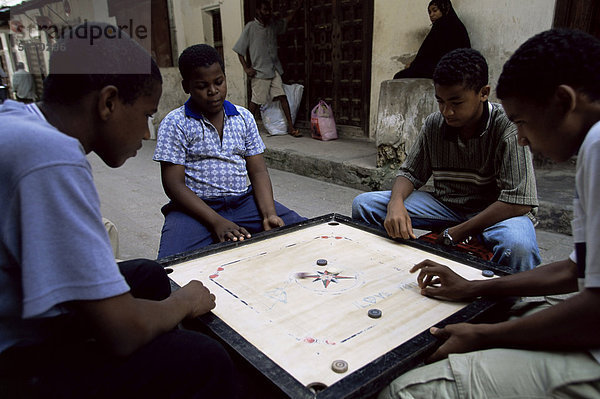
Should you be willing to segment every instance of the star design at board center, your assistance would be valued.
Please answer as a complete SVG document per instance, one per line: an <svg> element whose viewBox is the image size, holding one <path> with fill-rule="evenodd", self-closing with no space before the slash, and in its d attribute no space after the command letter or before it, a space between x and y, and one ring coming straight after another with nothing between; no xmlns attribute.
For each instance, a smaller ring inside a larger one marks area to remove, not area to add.
<svg viewBox="0 0 600 399"><path fill-rule="evenodd" d="M339 273L331 273L327 271L322 272L318 270L316 275L309 275L305 277L310 278L314 278L313 282L321 281L326 289L331 282L338 283L338 279L355 279L355 276L340 276Z"/></svg>

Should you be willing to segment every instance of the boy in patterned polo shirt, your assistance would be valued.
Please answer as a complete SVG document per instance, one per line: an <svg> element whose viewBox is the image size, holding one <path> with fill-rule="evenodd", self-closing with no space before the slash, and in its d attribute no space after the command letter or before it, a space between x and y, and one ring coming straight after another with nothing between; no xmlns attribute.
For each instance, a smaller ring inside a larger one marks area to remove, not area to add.
<svg viewBox="0 0 600 399"><path fill-rule="evenodd" d="M441 110L427 117L417 141L400 169L392 190L361 194L353 200L352 218L385 227L391 238L416 238L412 228L439 230L442 244L455 245L472 236L479 236L484 245L493 252L492 261L508 266L515 272L533 268L541 262L534 228L532 212L538 204L534 173L529 150L518 145L516 127L509 121L500 105L489 102L488 68L484 57L474 49L457 49L443 56L434 72L435 95ZM417 190L426 183L432 175L434 183L434 194Z"/></svg>
<svg viewBox="0 0 600 399"><path fill-rule="evenodd" d="M245 240L253 233L307 220L274 200L270 178L262 154L265 148L258 131L254 118L248 110L226 101L227 87L223 62L214 48L203 44L188 47L180 56L179 63L183 89L191 97L184 105L170 112L161 123L158 133L157 144L153 159L160 162L163 187L171 201L161 209L165 217L158 254L160 258L203 247L216 242ZM252 185L247 187L247 177Z"/></svg>

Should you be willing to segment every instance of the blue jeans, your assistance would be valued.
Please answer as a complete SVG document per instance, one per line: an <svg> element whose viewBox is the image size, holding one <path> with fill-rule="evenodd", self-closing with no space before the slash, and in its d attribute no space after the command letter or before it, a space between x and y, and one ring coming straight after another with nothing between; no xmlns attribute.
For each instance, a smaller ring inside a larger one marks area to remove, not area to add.
<svg viewBox="0 0 600 399"><path fill-rule="evenodd" d="M534 225L528 216L524 215L503 220L483 230L480 237L485 246L493 252L492 261L509 267L514 272L526 271L542 263L537 244ZM478 213L463 213L453 210L428 193L420 191L414 191L404 202L406 208L411 219L413 228L429 230L439 230L459 224L475 216ZM361 221L383 227L383 223L387 214L387 208L391 195L391 191L377 191L358 195L354 200L352 206L352 218Z"/></svg>
<svg viewBox="0 0 600 399"><path fill-rule="evenodd" d="M159 259L171 255L205 247L218 241L209 228L174 204L170 203L162 208L165 220L162 230L158 255ZM253 233L263 232L263 219L257 207L252 189L250 187L247 192L241 195L202 199L204 202L222 217ZM306 220L295 212L275 201L275 209L277 214L286 225Z"/></svg>

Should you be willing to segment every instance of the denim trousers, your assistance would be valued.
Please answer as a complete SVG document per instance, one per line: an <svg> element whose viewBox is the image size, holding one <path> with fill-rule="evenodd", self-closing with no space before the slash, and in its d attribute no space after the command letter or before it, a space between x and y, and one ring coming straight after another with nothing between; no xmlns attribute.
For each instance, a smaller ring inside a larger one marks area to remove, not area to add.
<svg viewBox="0 0 600 399"><path fill-rule="evenodd" d="M542 263L537 243L534 225L528 216L524 215L507 219L488 227L481 233L480 238L486 247L493 252L492 261L509 267L514 273L531 269ZM453 210L427 192L414 191L404 202L412 223L413 228L429 230L439 230L459 224L475 216L478 213L464 213ZM352 218L364 222L382 227L387 213L387 206L391 197L391 191L378 191L361 194L354 199L352 206Z"/></svg>

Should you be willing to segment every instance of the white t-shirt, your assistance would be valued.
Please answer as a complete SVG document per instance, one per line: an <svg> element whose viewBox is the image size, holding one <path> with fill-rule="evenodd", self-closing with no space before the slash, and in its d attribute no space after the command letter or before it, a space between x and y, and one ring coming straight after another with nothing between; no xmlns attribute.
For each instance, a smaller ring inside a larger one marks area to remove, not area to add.
<svg viewBox="0 0 600 399"><path fill-rule="evenodd" d="M583 142L577 157L577 165L575 182L576 188L575 198L573 204L573 214L572 229L575 248L569 258L576 263L578 268L578 278L580 290L584 288L595 288L600 287L600 168L600 121L591 128ZM600 362L600 348L589 352Z"/></svg>

